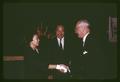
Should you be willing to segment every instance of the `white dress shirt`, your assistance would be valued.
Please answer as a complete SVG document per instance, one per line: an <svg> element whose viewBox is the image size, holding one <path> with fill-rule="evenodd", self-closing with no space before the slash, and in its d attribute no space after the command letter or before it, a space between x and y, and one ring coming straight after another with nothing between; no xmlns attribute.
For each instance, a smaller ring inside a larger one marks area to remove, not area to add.
<svg viewBox="0 0 120 82"><path fill-rule="evenodd" d="M64 36L61 40L62 48L63 50L64 48ZM60 47L60 38L57 37L58 44Z"/></svg>
<svg viewBox="0 0 120 82"><path fill-rule="evenodd" d="M89 31L83 38L83 47L84 47L86 39L89 33ZM88 51L84 50L82 55L84 55L88 53Z"/></svg>
<svg viewBox="0 0 120 82"><path fill-rule="evenodd" d="M87 35L88 37L89 31L83 38L83 47L84 47L86 39Z"/></svg>

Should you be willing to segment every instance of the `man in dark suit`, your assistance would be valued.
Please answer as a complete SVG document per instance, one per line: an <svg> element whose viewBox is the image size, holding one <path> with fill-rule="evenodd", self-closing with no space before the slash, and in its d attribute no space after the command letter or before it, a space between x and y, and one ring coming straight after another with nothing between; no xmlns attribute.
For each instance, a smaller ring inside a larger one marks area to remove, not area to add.
<svg viewBox="0 0 120 82"><path fill-rule="evenodd" d="M56 30L56 37L51 40L50 49L51 62L48 67L48 69L56 69L54 71L53 78L56 79L61 79L66 78L68 72L70 71L68 66L69 64L69 62L68 57L66 51L67 53L66 46L67 48L66 44L66 40L64 36L64 26L62 25L57 25Z"/></svg>
<svg viewBox="0 0 120 82"><path fill-rule="evenodd" d="M72 58L72 72L73 78L80 79L94 79L102 77L103 72L104 68L103 66L104 60L103 54L101 52L98 44L99 44L95 37L92 34L90 30L90 23L86 20L80 20L76 23L75 32L77 35L79 39L78 41L79 43L78 45L76 41L77 46L75 46L75 50L73 54L76 54L70 58Z"/></svg>

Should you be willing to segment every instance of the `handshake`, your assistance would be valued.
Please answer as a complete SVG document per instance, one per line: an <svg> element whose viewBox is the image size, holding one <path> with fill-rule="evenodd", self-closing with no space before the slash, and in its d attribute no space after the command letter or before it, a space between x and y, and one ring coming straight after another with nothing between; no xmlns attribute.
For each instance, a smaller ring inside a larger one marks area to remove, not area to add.
<svg viewBox="0 0 120 82"><path fill-rule="evenodd" d="M70 73L71 72L69 68L69 67L64 64L59 64L55 65L51 64L48 66L48 69L56 69L63 73L65 73L69 72Z"/></svg>
<svg viewBox="0 0 120 82"><path fill-rule="evenodd" d="M63 64L60 64L56 66L56 69L64 73L65 73L69 72L70 74L70 70L69 67Z"/></svg>

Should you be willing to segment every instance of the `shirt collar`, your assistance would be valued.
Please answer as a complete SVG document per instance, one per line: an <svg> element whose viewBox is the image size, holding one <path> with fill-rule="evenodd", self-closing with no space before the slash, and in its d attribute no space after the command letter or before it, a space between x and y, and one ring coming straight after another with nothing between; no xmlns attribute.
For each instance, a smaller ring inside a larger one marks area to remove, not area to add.
<svg viewBox="0 0 120 82"><path fill-rule="evenodd" d="M63 38L65 37L62 38L61 37L61 41L65 39ZM60 40L60 38L57 37L57 40Z"/></svg>
<svg viewBox="0 0 120 82"><path fill-rule="evenodd" d="M86 38L88 35L89 34L91 34L89 32L87 33L86 34L83 38L83 42L85 42Z"/></svg>

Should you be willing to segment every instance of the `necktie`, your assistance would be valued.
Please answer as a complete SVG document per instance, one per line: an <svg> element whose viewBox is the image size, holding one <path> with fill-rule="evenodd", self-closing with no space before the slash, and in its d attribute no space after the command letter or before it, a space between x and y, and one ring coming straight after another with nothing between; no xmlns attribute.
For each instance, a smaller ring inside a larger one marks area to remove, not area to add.
<svg viewBox="0 0 120 82"><path fill-rule="evenodd" d="M60 47L62 50L62 45L61 40L60 38Z"/></svg>

